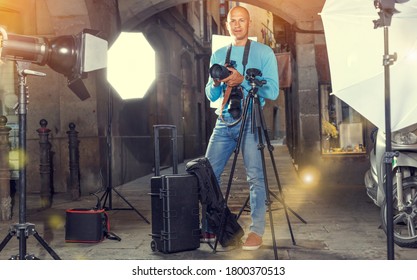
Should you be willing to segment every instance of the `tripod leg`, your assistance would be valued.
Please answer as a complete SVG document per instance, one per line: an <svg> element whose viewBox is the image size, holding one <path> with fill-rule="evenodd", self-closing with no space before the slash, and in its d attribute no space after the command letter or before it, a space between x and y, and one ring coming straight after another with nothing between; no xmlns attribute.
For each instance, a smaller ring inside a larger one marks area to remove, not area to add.
<svg viewBox="0 0 417 280"><path fill-rule="evenodd" d="M274 225L270 200L270 195L268 181L267 177L265 160L264 151L264 146L262 138L262 132L261 127L258 127L258 139L259 143L258 148L259 149L261 154L262 166L264 178L265 187L266 199L266 203L268 208L270 224L272 240L273 242L274 256L277 261L278 259L277 245L276 241ZM255 111L255 115L256 113L258 111Z"/></svg>
<svg viewBox="0 0 417 280"><path fill-rule="evenodd" d="M250 197L251 196L248 196L245 202L241 208L237 216L237 219L239 219L241 215L244 210L248 205Z"/></svg>
<svg viewBox="0 0 417 280"><path fill-rule="evenodd" d="M255 103L256 103L256 110L254 110L258 113L259 119L258 117L259 124L263 131L263 134L265 137L266 142L268 146L268 150L270 155L272 164L273 166L275 177L278 187L281 198L281 202L284 208L284 210L287 222L291 237L293 245L296 245L296 243L293 232L288 212L288 208L285 202L285 200L282 189L274 157L273 152L273 146L271 145L266 126L260 103L258 99L257 99ZM268 190L268 194L269 196L269 192Z"/></svg>
<svg viewBox="0 0 417 280"><path fill-rule="evenodd" d="M293 232L289 216L288 211L288 207L285 202L284 196L282 190L281 184L280 183L278 174L272 151L270 151L271 158L273 165L274 170L276 179L278 185L279 191L281 198L280 200L284 208L284 210L287 222L291 237L293 245L296 245L296 243ZM298 213L296 216L299 217Z"/></svg>
<svg viewBox="0 0 417 280"><path fill-rule="evenodd" d="M302 222L305 224L307 224L307 221L305 220L298 214L288 206L287 205L288 210ZM275 194L271 191L270 193L276 200L282 204L283 204L282 200Z"/></svg>

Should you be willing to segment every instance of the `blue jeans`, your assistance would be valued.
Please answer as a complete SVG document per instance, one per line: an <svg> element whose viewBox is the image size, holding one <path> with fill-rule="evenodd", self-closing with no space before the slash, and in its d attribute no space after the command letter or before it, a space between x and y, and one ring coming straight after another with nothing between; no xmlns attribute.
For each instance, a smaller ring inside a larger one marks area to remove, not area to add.
<svg viewBox="0 0 417 280"><path fill-rule="evenodd" d="M251 130L251 125L252 121L249 113L245 125L242 135L240 150L242 153L243 158L250 190L250 205L252 222L250 226L250 231L262 236L264 232L265 224L266 200L265 184L263 171L261 154L258 148L258 141L257 128L252 135ZM233 118L224 116L225 123L219 119L217 121L209 142L206 155L213 169L215 175L220 186L220 177L230 157L234 151L237 143L241 126L243 121L233 127L228 127L225 122L229 123L233 122Z"/></svg>

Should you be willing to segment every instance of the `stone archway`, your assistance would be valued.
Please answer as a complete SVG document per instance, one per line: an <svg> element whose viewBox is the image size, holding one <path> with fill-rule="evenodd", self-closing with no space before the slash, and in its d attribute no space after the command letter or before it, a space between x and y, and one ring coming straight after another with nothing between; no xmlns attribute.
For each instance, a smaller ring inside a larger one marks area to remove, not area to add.
<svg viewBox="0 0 417 280"><path fill-rule="evenodd" d="M294 24L299 21L313 21L319 19L318 13L320 12L324 4L325 0L311 0L307 1L303 0L245 0L239 2L242 2L253 5L272 12L274 14L280 17L291 24ZM123 1L119 1L119 11L123 29L128 30L135 28L136 25L154 15L164 10L174 6L190 2L190 0L125 0Z"/></svg>

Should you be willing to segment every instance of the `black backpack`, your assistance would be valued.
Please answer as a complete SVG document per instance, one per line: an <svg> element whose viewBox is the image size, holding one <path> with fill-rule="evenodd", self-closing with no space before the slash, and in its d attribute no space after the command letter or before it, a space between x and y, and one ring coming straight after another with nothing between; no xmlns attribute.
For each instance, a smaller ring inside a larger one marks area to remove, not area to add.
<svg viewBox="0 0 417 280"><path fill-rule="evenodd" d="M205 213L207 222L218 238L219 243L224 247L240 243L240 239L245 235L243 230L237 221L237 215L231 212L227 206L212 168L211 164L207 158L199 158L186 163L186 171L197 176L199 183L199 199L202 205L206 207ZM224 220L223 232L220 232L222 228L222 216L224 212L223 222Z"/></svg>

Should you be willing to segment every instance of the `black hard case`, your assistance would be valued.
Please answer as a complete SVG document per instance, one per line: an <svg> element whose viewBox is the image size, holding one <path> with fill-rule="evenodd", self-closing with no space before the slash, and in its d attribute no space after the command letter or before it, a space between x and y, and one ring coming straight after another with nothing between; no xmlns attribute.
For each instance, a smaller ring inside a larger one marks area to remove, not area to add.
<svg viewBox="0 0 417 280"><path fill-rule="evenodd" d="M152 177L151 182L152 227L152 236L153 240L151 246L154 251L159 251L165 253L171 253L196 249L200 246L199 213L198 190L198 184L196 176L185 174L183 175L163 175L159 177Z"/></svg>
<svg viewBox="0 0 417 280"><path fill-rule="evenodd" d="M155 176L151 178L151 198L152 220L152 238L151 247L153 251L159 251L165 253L171 253L197 249L200 245L198 183L197 176L189 174L180 174L160 175L159 152L159 129L167 129L171 130L172 140L173 145L172 149L173 157L173 173L177 173L176 133L176 127L169 125L154 125L155 145Z"/></svg>

